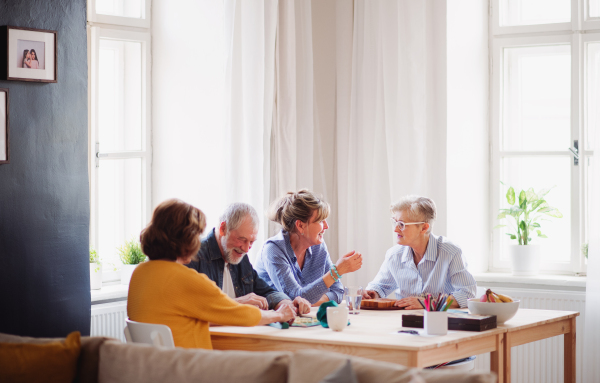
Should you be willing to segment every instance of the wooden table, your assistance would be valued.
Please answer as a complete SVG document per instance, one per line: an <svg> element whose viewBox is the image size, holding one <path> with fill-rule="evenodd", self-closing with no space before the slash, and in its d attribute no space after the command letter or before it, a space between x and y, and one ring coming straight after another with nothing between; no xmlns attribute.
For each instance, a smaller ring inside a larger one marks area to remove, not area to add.
<svg viewBox="0 0 600 383"><path fill-rule="evenodd" d="M507 324L491 330L480 332L450 331L445 336L419 336L398 333L402 328L402 315L412 311L374 311L362 310L360 315L350 315L351 324L342 332L336 332L322 327L300 328L293 327L287 330L281 330L269 326L243 327L217 326L210 329L213 348L223 350L273 351L294 351L304 349L314 349L331 351L419 368L489 352L491 353L491 370L498 374L499 382L510 382L511 361L510 350L514 346L563 334L565 335L565 382L575 382L575 318L580 314L576 312L522 309Z"/></svg>
<svg viewBox="0 0 600 383"><path fill-rule="evenodd" d="M576 383L576 317L580 315L580 312L525 309L520 309L514 317L499 327L505 329L503 353L501 360L497 360L495 366L492 358L492 370L499 374L499 382L511 383L511 349L516 346L564 334L564 382Z"/></svg>

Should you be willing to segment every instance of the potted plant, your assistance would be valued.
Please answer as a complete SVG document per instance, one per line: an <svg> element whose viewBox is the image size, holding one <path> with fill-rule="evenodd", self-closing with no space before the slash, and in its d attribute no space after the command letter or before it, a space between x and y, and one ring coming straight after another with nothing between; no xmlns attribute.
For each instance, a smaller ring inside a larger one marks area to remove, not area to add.
<svg viewBox="0 0 600 383"><path fill-rule="evenodd" d="M541 231L541 226L540 221L545 220L550 220L546 217L560 218L563 216L558 209L550 206L544 198L551 189L544 189L536 193L533 188L526 190L522 189L518 195L518 204L516 199L515 190L511 186L506 193L506 197L508 204L512 206L507 209L501 209L497 219L502 219L512 217L515 221L509 220L509 226L513 231L506 234L513 240L517 240L518 244L510 245L509 250L512 266L513 275L534 275L538 274L540 265L540 252L539 245L531 243L533 234L540 238L548 238ZM508 226L506 225L498 225L496 228Z"/></svg>
<svg viewBox="0 0 600 383"><path fill-rule="evenodd" d="M130 281L132 273L137 265L142 262L146 260L146 255L142 252L140 243L134 239L128 241L122 246L118 248L118 251L120 259L123 264L121 271L121 284L128 285Z"/></svg>
<svg viewBox="0 0 600 383"><path fill-rule="evenodd" d="M101 289L102 285L102 268L99 256L96 250L90 247L89 253L90 271L90 289Z"/></svg>

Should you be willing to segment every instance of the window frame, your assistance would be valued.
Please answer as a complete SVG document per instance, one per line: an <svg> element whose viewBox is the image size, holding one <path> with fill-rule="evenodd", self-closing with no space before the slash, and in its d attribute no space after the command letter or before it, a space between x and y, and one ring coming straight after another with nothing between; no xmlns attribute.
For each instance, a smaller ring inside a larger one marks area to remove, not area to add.
<svg viewBox="0 0 600 383"><path fill-rule="evenodd" d="M125 26L150 29L151 25L151 0L143 0L142 16L141 18L135 18L119 16L100 14L96 12L96 0L88 0L87 12L88 14L88 23L97 24L104 24Z"/></svg>
<svg viewBox="0 0 600 383"><path fill-rule="evenodd" d="M90 207L90 246L97 249L99 241L99 232L98 217L99 201L98 194L99 190L97 165L104 161L121 159L140 158L142 162L142 188L141 227L145 225L151 214L152 137L151 108L151 35L149 28L137 28L135 20L126 27L119 24L109 25L102 23L96 23L89 19L87 24L88 40L88 130L89 137L88 146L89 157ZM142 65L141 72L143 76L141 82L142 90L141 121L142 125L141 150L103 152L99 142L98 120L99 112L99 51L101 38L119 41L129 41L141 43ZM103 282L115 281L120 279L120 272L112 270L112 266L104 264L103 269ZM88 0L88 9L95 5L95 0ZM120 18L119 22L132 21L128 18ZM147 6L151 1L146 0ZM114 267L119 268L119 264ZM150 21L148 17L148 26Z"/></svg>
<svg viewBox="0 0 600 383"><path fill-rule="evenodd" d="M585 61L587 48L586 44L590 42L600 42L600 18L586 18L587 10L587 0L571 0L571 22L539 25L499 27L499 0L490 0L490 20L492 24L490 39L491 105L490 142L490 190L492 200L490 214L494 227L498 222L496 218L500 207L500 165L502 157L513 156L538 156L546 154L562 156L570 156L571 170L570 174L571 184L571 253L568 272L558 262L542 268L541 272L550 274L584 274L586 270L586 262L580 248L586 237L585 215L581 213L587 211L584 198L585 168L581 162L586 156L593 155L593 151L585 150L584 133L586 77ZM573 166L573 157L565 146L565 151L542 152L522 151L500 151L502 135L501 128L502 121L503 77L503 49L511 47L549 45L570 43L571 51L571 105L570 142L572 147L575 139L579 142L580 166ZM497 272L509 271L510 261L500 261L500 230L493 230L491 234L492 250L489 256L489 270Z"/></svg>

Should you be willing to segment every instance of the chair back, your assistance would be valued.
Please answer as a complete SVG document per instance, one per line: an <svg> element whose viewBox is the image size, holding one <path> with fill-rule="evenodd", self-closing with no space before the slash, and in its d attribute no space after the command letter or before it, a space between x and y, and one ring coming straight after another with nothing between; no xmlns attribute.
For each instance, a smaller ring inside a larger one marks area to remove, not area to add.
<svg viewBox="0 0 600 383"><path fill-rule="evenodd" d="M124 328L124 332L127 343L140 343L149 344L155 346L160 346L168 348L174 348L175 346L171 330L168 326L159 324L153 324L137 322L127 319L126 320L126 327Z"/></svg>

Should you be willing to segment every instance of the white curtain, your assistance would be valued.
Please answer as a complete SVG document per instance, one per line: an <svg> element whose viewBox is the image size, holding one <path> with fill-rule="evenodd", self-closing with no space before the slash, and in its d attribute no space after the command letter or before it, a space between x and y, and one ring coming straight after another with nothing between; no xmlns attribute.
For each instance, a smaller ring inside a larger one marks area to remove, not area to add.
<svg viewBox="0 0 600 383"><path fill-rule="evenodd" d="M249 254L251 260L255 258L261 247L267 233L267 223L262 212L266 211L269 202L270 172L270 141L273 111L274 89L276 27L277 23L277 0L226 0L224 14L226 54L225 89L226 116L223 141L227 143L222 156L206 166L223 168L226 191L225 200L229 202L245 202L254 206L261 216L261 228L256 242ZM206 187L212 187L209 180Z"/></svg>
<svg viewBox="0 0 600 383"><path fill-rule="evenodd" d="M376 274L384 258L386 250L394 244L389 211L390 204L406 194L418 194L431 197L437 203L439 216L445 216L445 88L440 86L446 78L439 78L432 63L444 59L445 44L436 39L436 17L444 18L446 9L436 10L431 1L355 0L353 12L345 2L338 2L338 64L337 166L339 251L341 255L351 250L360 251L364 257L363 268L357 272L349 274L344 283L366 285ZM352 36L351 64L348 64L348 53L341 48L348 45L347 36ZM433 233L445 233L445 222L439 222L433 229ZM353 17L352 30L348 34L348 17Z"/></svg>
<svg viewBox="0 0 600 383"><path fill-rule="evenodd" d="M584 333L578 335L577 340L582 341L584 346L582 358L583 364L583 376L582 382L592 382L597 381L600 374L600 330L598 326L600 323L600 171L600 156L596 154L593 158L593 168L595 170L590 181L592 184L591 205L588 213L590 225L587 272L586 295L586 305L585 318L578 317L578 320L584 320L585 326ZM592 147L600 148L600 135L596 133L596 140Z"/></svg>
<svg viewBox="0 0 600 383"><path fill-rule="evenodd" d="M314 93L311 10L311 1L261 0L225 0L225 41L228 46L226 72L226 122L224 132L225 151L222 164L216 163L210 166L222 166L226 175L226 200L247 202L255 207L261 217L261 228L258 238L249 254L250 260L254 260L266 238L278 230L277 225L269 224L266 214L270 203L286 192L306 188L313 189L314 168L319 168L320 158L318 151L319 137L315 132Z"/></svg>
<svg viewBox="0 0 600 383"><path fill-rule="evenodd" d="M283 0L279 3L275 60L276 74L276 89L271 142L271 202L289 191L296 191L302 188L313 189L313 177L315 164L319 164L318 158L319 152L315 150L319 137L315 132L313 59L311 5L311 1L287 1ZM279 225L271 224L270 234L273 235L279 229Z"/></svg>

